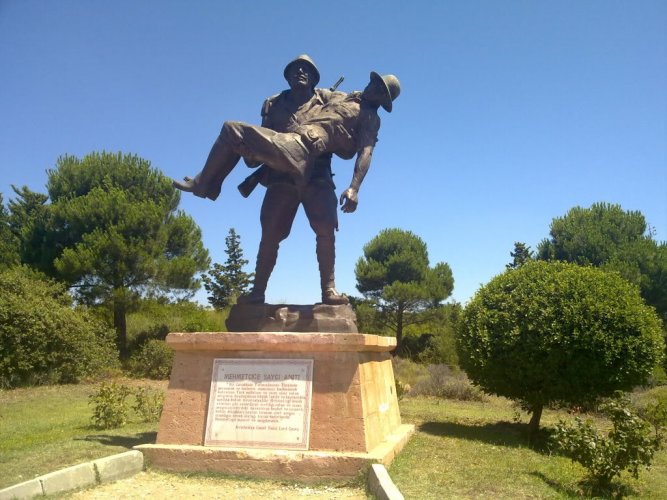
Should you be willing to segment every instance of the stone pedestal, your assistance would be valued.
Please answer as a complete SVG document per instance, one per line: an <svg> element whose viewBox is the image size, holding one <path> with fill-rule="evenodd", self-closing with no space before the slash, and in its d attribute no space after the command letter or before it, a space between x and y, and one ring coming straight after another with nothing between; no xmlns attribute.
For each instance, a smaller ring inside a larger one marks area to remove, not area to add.
<svg viewBox="0 0 667 500"><path fill-rule="evenodd" d="M320 332L343 333L358 333L355 313L350 305L332 305L320 304L312 305L236 304L231 309L225 325L230 332Z"/></svg>
<svg viewBox="0 0 667 500"><path fill-rule="evenodd" d="M157 437L157 444L138 446L152 466L175 471L212 471L256 477L317 481L355 477L374 463L389 464L415 429L412 425L401 425L390 355L396 339L374 335L321 333L260 332L226 333L171 333L166 341L175 351L174 364ZM256 359L313 359L313 367L309 449L304 451L204 446L205 433L213 364L215 358Z"/></svg>

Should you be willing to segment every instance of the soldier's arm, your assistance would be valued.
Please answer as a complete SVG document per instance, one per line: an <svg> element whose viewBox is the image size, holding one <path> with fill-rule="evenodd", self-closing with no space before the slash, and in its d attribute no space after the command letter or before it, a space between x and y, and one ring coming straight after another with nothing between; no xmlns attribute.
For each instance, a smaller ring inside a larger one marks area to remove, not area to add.
<svg viewBox="0 0 667 500"><path fill-rule="evenodd" d="M358 152L355 164L352 180L349 187L342 193L340 198L341 210L346 213L350 213L356 210L358 203L358 191L370 167L374 146L365 146Z"/></svg>
<svg viewBox="0 0 667 500"><path fill-rule="evenodd" d="M358 204L358 191L370 167L372 156L377 139L377 135L380 127L380 119L375 110L370 111L362 109L357 132L357 140L358 150L352 180L348 189L341 194L340 201L342 211L348 213L354 212Z"/></svg>

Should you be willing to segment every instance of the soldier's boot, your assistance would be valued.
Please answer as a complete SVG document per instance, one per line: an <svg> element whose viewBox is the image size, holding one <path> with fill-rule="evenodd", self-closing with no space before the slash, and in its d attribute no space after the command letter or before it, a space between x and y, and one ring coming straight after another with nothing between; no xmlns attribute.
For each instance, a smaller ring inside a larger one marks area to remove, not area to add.
<svg viewBox="0 0 667 500"><path fill-rule="evenodd" d="M224 180L241 158L237 152L239 140L238 134L226 122L220 134L213 145L210 151L202 171L193 178L185 177L183 181L173 180L172 183L173 187L185 192L190 192L199 197L214 200L219 196L222 184Z"/></svg>
<svg viewBox="0 0 667 500"><path fill-rule="evenodd" d="M317 236L316 243L316 251L319 267L321 281L322 297L322 303L330 305L345 305L350 303L348 297L338 292L335 287L335 276L334 272L335 262L335 238L333 234L329 236Z"/></svg>
<svg viewBox="0 0 667 500"><path fill-rule="evenodd" d="M265 293L269 279L275 265L277 258L278 245L268 244L264 242L260 242L255 271L253 287L250 293L239 297L237 301L238 304L261 304L265 303Z"/></svg>

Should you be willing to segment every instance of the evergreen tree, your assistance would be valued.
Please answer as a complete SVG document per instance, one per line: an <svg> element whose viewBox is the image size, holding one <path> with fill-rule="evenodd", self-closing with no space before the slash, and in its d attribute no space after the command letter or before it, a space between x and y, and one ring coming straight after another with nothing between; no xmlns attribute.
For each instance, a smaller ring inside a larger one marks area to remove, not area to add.
<svg viewBox="0 0 667 500"><path fill-rule="evenodd" d="M16 266L20 262L19 248L19 244L18 240L11 230L9 222L9 215L4 205L2 195L0 192L0 271Z"/></svg>
<svg viewBox="0 0 667 500"><path fill-rule="evenodd" d="M514 250L509 255L513 258L512 262L506 265L506 269L516 269L520 267L527 262L533 258L533 253L529 246L522 242L514 242Z"/></svg>
<svg viewBox="0 0 667 500"><path fill-rule="evenodd" d="M437 309L442 301L450 295L453 289L454 281L450 267L445 263L438 263L430 268L426 244L420 238L411 232L398 229L385 229L363 247L364 256L359 259L355 268L358 289L374 306L382 322L395 333L397 340L397 350L400 350L404 330L407 325L427 320L429 316L422 313Z"/></svg>
<svg viewBox="0 0 667 500"><path fill-rule="evenodd" d="M53 247L45 245L48 213L49 208L47 205L48 195L32 191L26 186L18 187L11 185L16 196L8 203L9 213L9 227L18 241L21 262L46 271L51 275L54 275L53 261L56 256Z"/></svg>
<svg viewBox="0 0 667 500"><path fill-rule="evenodd" d="M118 346L122 356L127 355L127 337L126 314L138 297L147 292L162 294L191 294L200 285L194 275L208 266L208 253L202 243L200 230L191 218L177 209L181 196L171 185L171 181L146 161L134 155L102 153L91 153L82 159L69 156L60 157L54 170L49 170L47 187L51 204L38 204L41 198L26 190L12 212L19 224L23 224L24 244L31 251L24 253L25 261L67 283L81 302L89 304L109 304L112 308Z"/></svg>
<svg viewBox="0 0 667 500"><path fill-rule="evenodd" d="M591 265L618 272L627 280L639 286L643 298L658 311L663 320L667 322L667 243L654 240L652 231L648 226L642 213L638 211L624 211L619 204L595 203L589 208L575 207L562 217L554 218L550 226L550 238L542 241L538 246L538 258L544 260L554 260L570 262L582 265Z"/></svg>
<svg viewBox="0 0 667 500"><path fill-rule="evenodd" d="M237 298L247 292L252 282L253 274L244 272L243 269L249 262L243 258L243 253L240 242L240 237L232 227L225 239L227 259L224 265L215 262L208 273L202 276L205 288L209 293L208 300L214 308L221 309L236 303Z"/></svg>

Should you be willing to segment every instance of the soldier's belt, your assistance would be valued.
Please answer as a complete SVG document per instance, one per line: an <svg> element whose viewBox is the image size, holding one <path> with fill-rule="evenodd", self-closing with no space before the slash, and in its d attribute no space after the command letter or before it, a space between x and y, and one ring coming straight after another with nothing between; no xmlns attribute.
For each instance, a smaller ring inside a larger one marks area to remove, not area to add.
<svg viewBox="0 0 667 500"><path fill-rule="evenodd" d="M316 130L308 128L302 131L301 136L302 141L311 153L321 154L326 150L326 146L325 142L320 134Z"/></svg>

